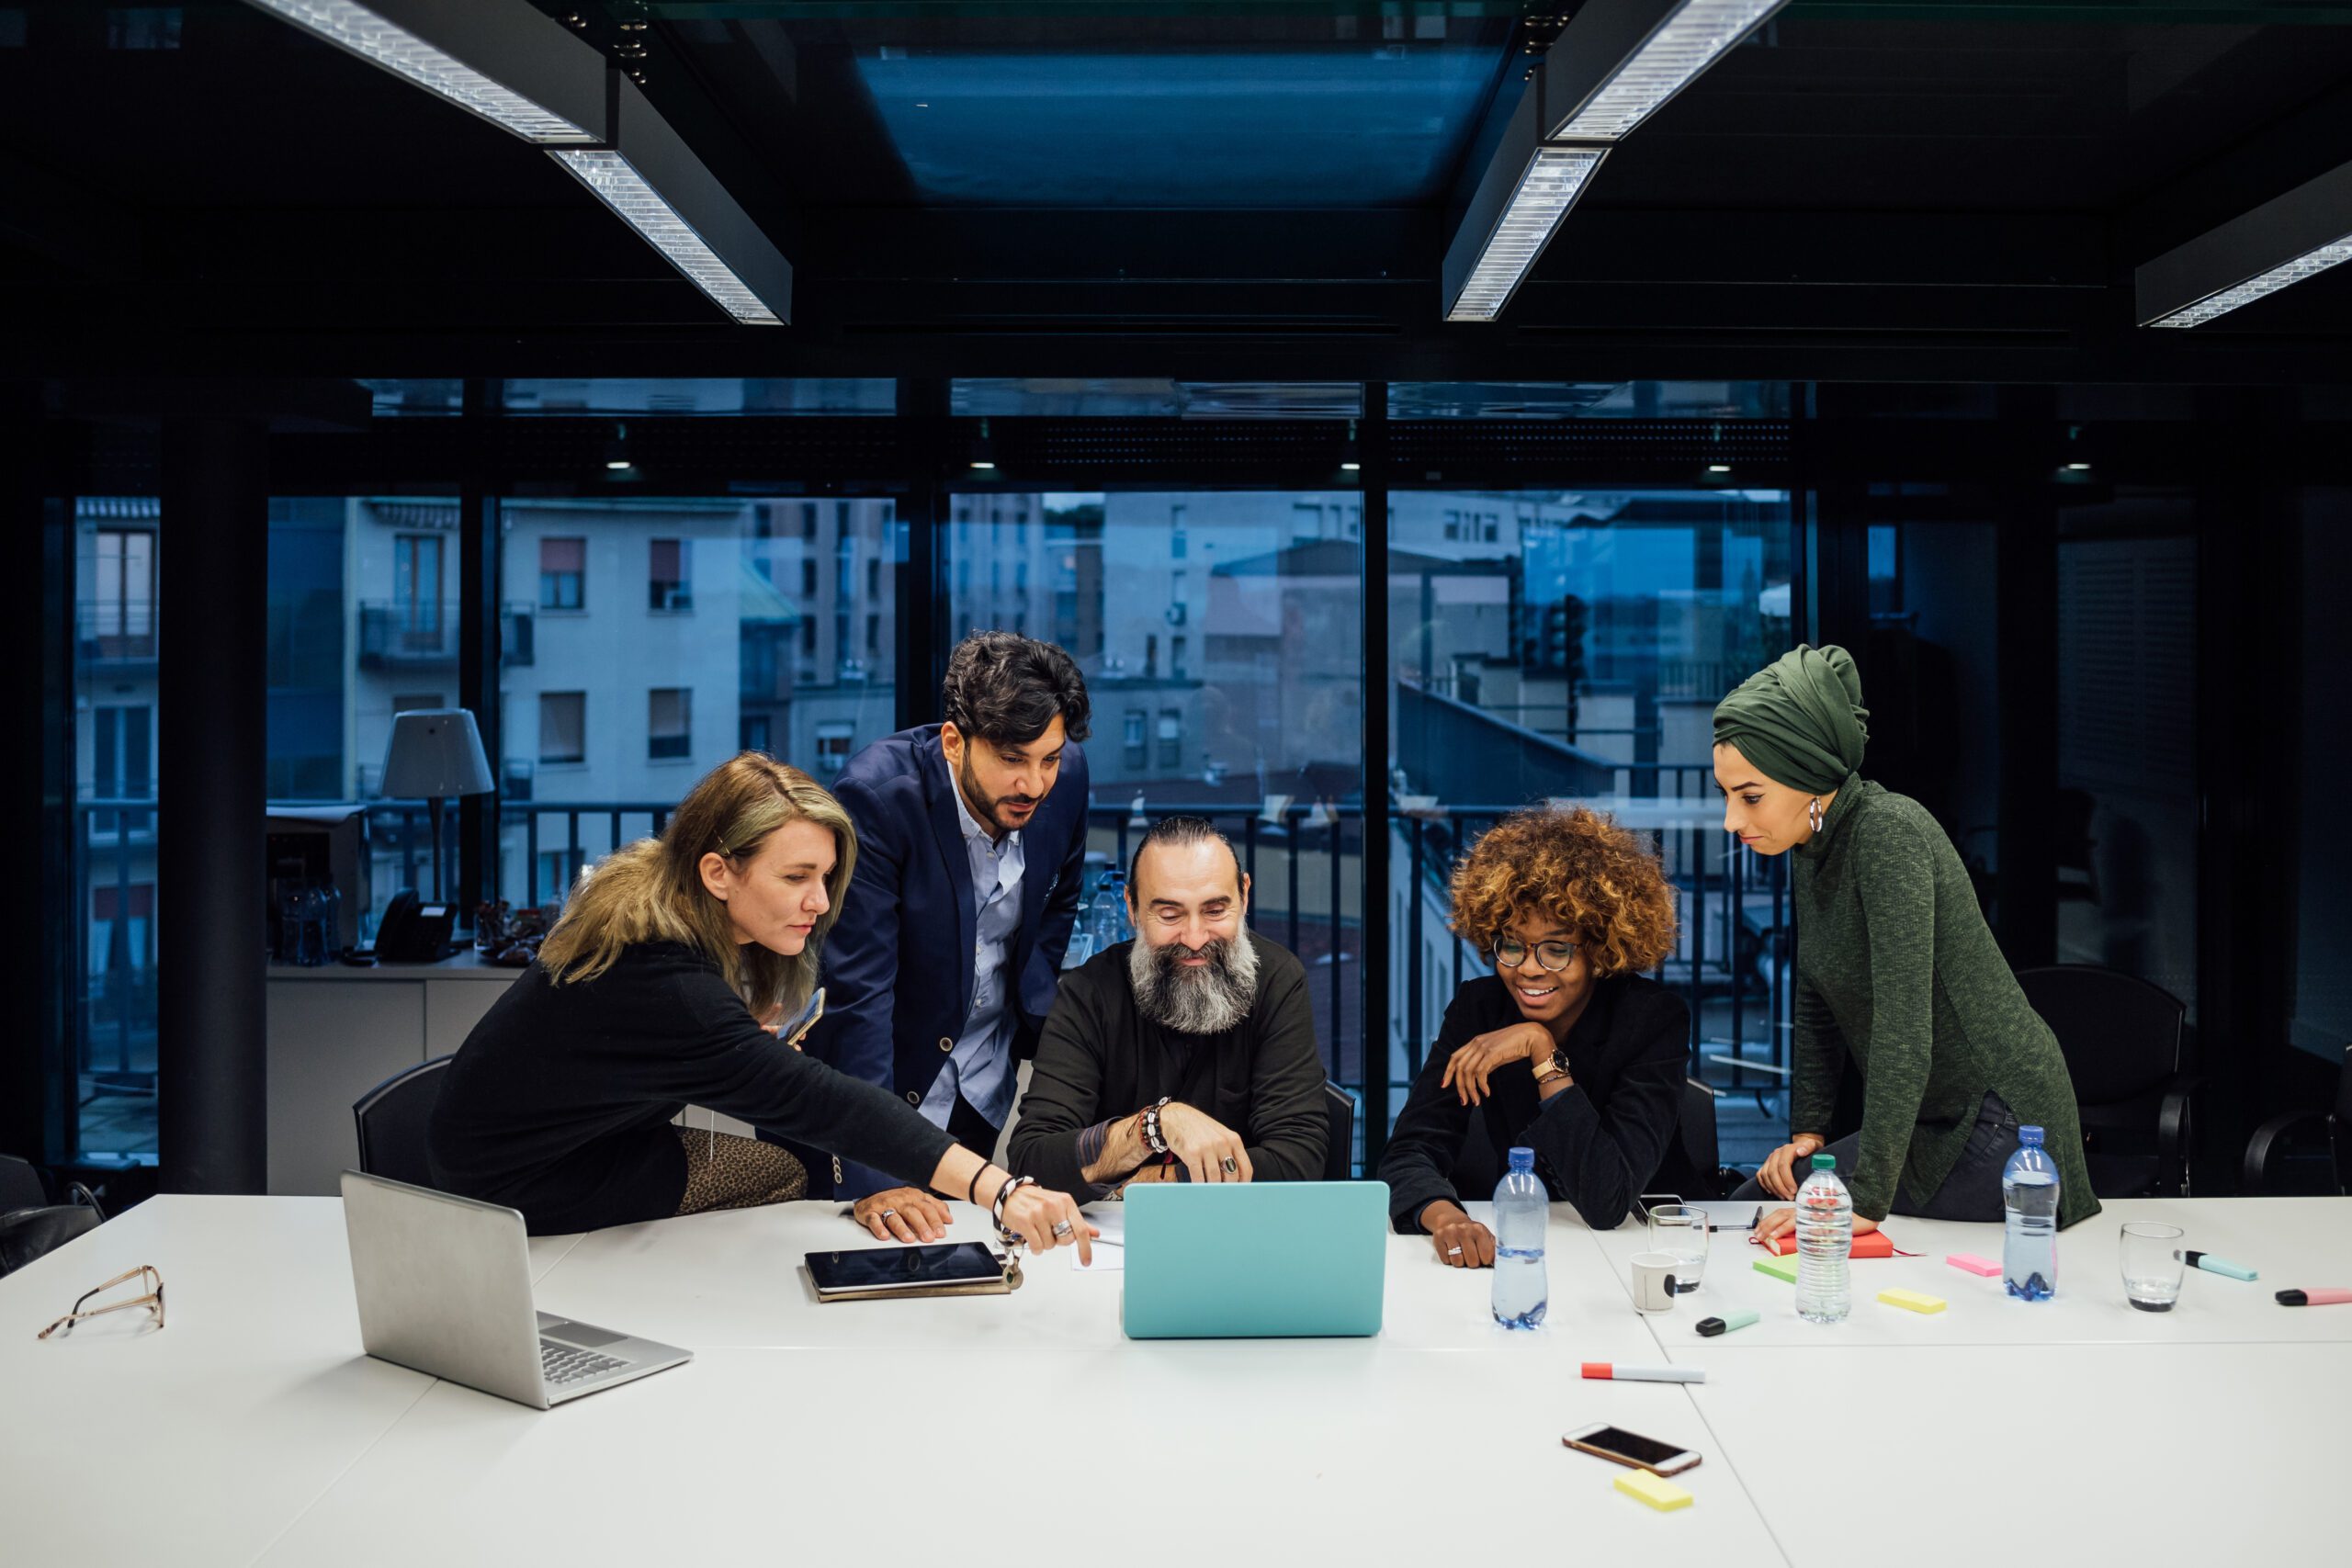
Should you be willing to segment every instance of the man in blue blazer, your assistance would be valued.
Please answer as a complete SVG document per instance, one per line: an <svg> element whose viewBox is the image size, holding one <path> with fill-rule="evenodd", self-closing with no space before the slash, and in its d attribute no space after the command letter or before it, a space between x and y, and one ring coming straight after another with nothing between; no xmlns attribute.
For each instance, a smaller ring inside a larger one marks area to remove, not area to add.
<svg viewBox="0 0 2352 1568"><path fill-rule="evenodd" d="M1089 781L1082 748L1091 708L1081 673L1061 648L999 630L969 636L951 654L943 691L944 722L883 737L851 758L832 788L858 831L854 874L821 955L827 1010L803 1047L839 1070L894 1090L970 1148L988 1156L1012 1108L1017 1062L1030 1057L1051 1006L1082 891ZM856 1199L855 1217L881 1239L935 1240L945 1235L947 1209L934 1197L853 1163L797 1149L809 1168L810 1193Z"/></svg>

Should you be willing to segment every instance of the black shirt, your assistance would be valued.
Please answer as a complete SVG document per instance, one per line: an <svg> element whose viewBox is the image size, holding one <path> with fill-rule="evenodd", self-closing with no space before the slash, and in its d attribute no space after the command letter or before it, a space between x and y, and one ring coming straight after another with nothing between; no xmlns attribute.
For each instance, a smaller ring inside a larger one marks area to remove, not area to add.
<svg viewBox="0 0 2352 1568"><path fill-rule="evenodd" d="M1574 1084L1545 1100L1540 1097L1529 1066L1508 1066L1493 1075L1491 1094L1478 1109L1495 1159L1514 1145L1534 1148L1537 1170L1555 1201L1567 1201L1595 1230L1615 1227L1663 1164L1677 1130L1689 1048L1689 1010L1679 996L1650 978L1628 975L1600 980L1562 1047ZM1472 1112L1441 1079L1453 1052L1477 1035L1526 1021L1500 977L1489 976L1466 981L1456 993L1380 1162L1379 1176L1390 1185L1392 1222L1402 1234L1420 1234L1419 1211L1434 1201L1463 1201L1452 1179L1472 1130Z"/></svg>
<svg viewBox="0 0 2352 1568"><path fill-rule="evenodd" d="M1021 1101L1008 1152L1010 1168L1056 1190L1091 1195L1077 1150L1080 1133L1100 1122L1133 1114L1165 1095L1202 1111L1240 1134L1256 1180L1317 1180L1323 1177L1330 1126L1323 1093L1326 1075L1316 1043L1306 976L1297 959L1281 946L1250 934L1260 965L1251 1010L1232 1029L1215 1035L1186 1034L1164 1028L1137 1011L1128 972L1129 942L1116 943L1065 976L1042 1032L1028 1089Z"/></svg>
<svg viewBox="0 0 2352 1568"><path fill-rule="evenodd" d="M710 959L682 944L631 945L602 976L559 985L535 962L477 1024L447 1069L428 1127L428 1156L436 1184L447 1191L519 1208L534 1234L560 1234L675 1214L686 1183L684 1153L671 1120L686 1103L703 1106L870 1164L915 1185L925 1185L952 1140L886 1090L839 1074L763 1031Z"/></svg>

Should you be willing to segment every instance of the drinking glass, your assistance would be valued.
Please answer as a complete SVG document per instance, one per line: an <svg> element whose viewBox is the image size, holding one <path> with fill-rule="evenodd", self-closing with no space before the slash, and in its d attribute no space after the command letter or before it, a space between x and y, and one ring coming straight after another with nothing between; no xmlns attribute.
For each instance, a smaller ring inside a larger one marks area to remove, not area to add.
<svg viewBox="0 0 2352 1568"><path fill-rule="evenodd" d="M2134 1309L2148 1312L2171 1311L2180 1293L2185 1266L2182 1228L2155 1223L2135 1222L2122 1224L2120 1241L2120 1269L2127 1299Z"/></svg>
<svg viewBox="0 0 2352 1568"><path fill-rule="evenodd" d="M1708 1253L1709 1222L1705 1212L1689 1204L1658 1204L1649 1208L1648 1236L1650 1251L1666 1253L1676 1258L1678 1265L1674 1272L1678 1294L1699 1290Z"/></svg>

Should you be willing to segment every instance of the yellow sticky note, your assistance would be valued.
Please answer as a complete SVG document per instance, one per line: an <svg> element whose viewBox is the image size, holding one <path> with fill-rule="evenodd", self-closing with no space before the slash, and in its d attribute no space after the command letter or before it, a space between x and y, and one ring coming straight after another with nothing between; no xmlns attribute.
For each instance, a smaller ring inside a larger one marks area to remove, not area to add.
<svg viewBox="0 0 2352 1568"><path fill-rule="evenodd" d="M1615 1489L1634 1498L1659 1511L1670 1511L1690 1506L1694 1500L1690 1493L1646 1470L1632 1470L1619 1476L1614 1483Z"/></svg>
<svg viewBox="0 0 2352 1568"><path fill-rule="evenodd" d="M1914 1291L1900 1289L1889 1289L1880 1292L1877 1298L1881 1303L1924 1314L1941 1313L1946 1309L1947 1302L1942 1298Z"/></svg>

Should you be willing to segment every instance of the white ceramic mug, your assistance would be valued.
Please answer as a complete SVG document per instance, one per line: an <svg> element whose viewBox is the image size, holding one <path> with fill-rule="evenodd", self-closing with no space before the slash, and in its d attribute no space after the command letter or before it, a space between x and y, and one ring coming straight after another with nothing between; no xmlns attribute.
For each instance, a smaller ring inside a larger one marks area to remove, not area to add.
<svg viewBox="0 0 2352 1568"><path fill-rule="evenodd" d="M1634 1302L1638 1311L1659 1312L1669 1310L1674 1303L1677 1286L1674 1271L1681 1264L1681 1260L1666 1252L1645 1252L1635 1255L1632 1259Z"/></svg>

